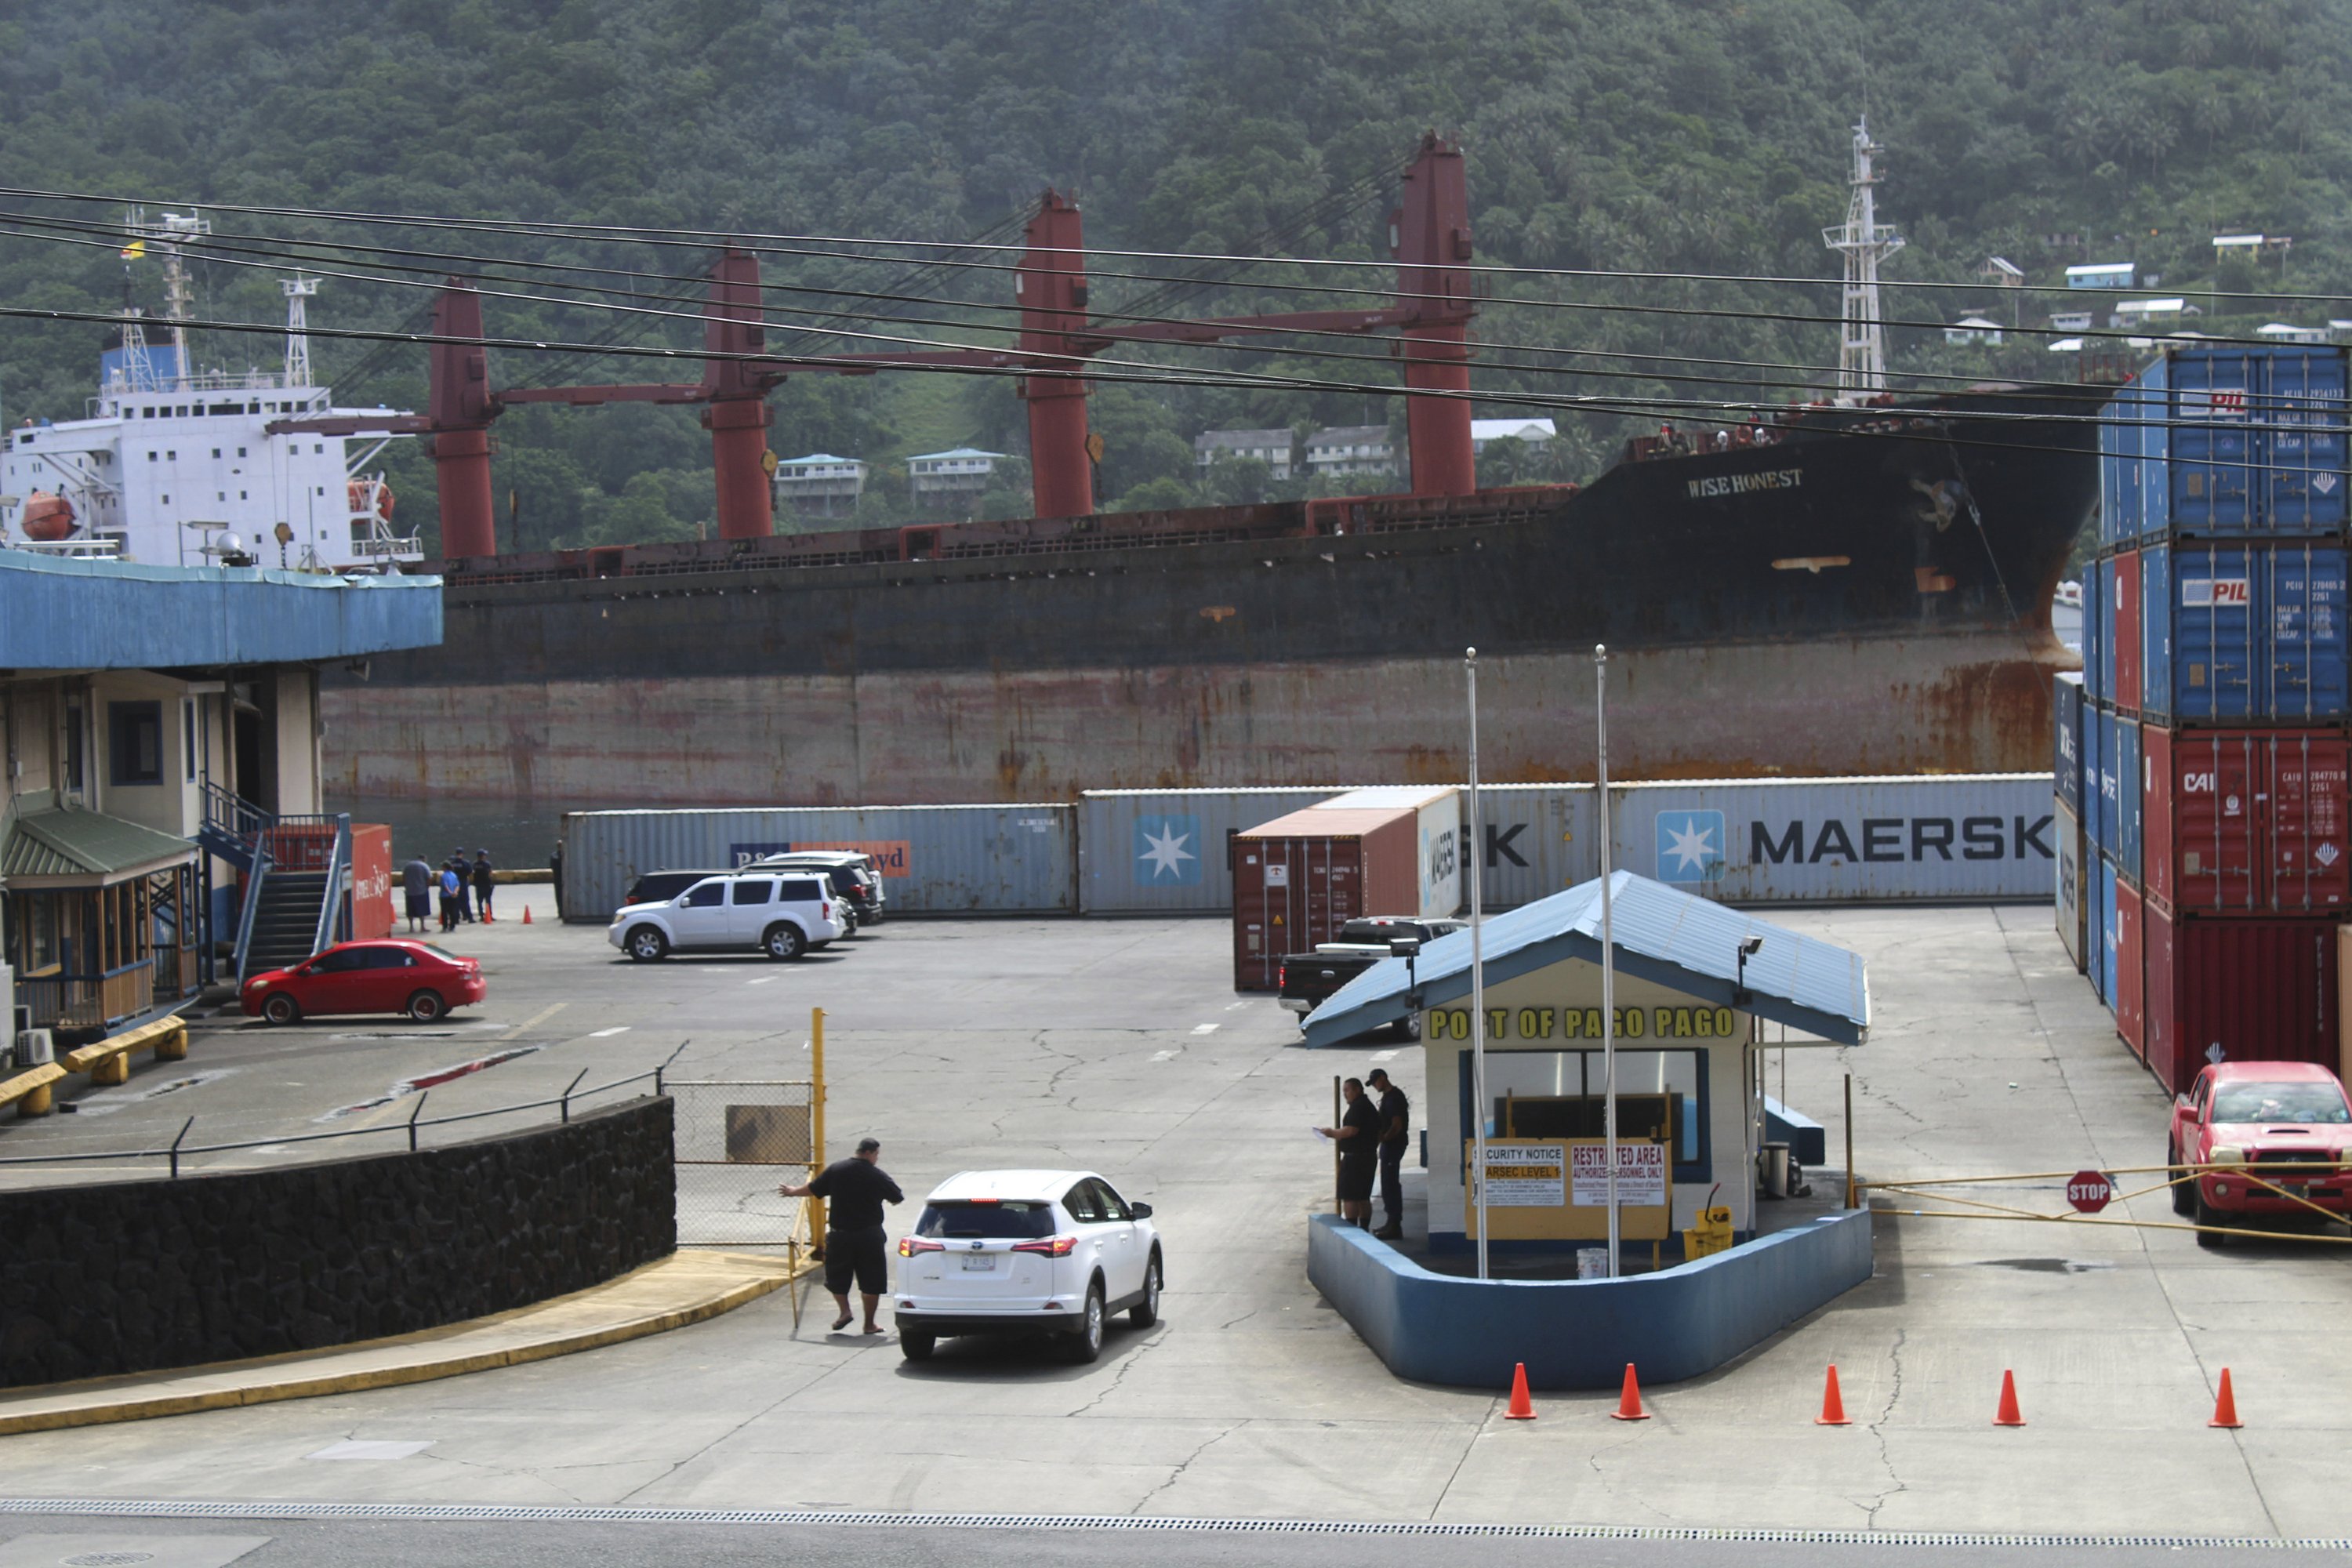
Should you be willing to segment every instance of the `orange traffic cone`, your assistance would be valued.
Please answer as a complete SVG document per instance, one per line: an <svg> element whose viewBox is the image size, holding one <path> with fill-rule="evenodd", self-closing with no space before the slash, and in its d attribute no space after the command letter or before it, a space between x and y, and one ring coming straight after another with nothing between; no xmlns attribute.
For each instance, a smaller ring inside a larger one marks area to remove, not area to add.
<svg viewBox="0 0 2352 1568"><path fill-rule="evenodd" d="M1822 1413L1817 1418L1816 1425L1843 1426L1852 1424L1844 1412L1836 1366L1832 1363L1828 1366Z"/></svg>
<svg viewBox="0 0 2352 1568"><path fill-rule="evenodd" d="M533 923L530 906L526 904L521 923L528 925Z"/></svg>
<svg viewBox="0 0 2352 1568"><path fill-rule="evenodd" d="M1506 1419L1519 1420L1532 1420L1537 1417L1532 1406L1524 1363L1516 1363Z"/></svg>
<svg viewBox="0 0 2352 1568"><path fill-rule="evenodd" d="M2243 1424L2239 1418L2235 1407L2231 1371L2225 1366L2221 1371L2216 1405L2213 1415L2208 1426L2212 1427L2234 1429L2241 1428Z"/></svg>
<svg viewBox="0 0 2352 1568"><path fill-rule="evenodd" d="M1612 1418L1627 1421L1647 1420L1650 1415L1643 1408L1634 1364L1629 1362L1625 1368L1619 1409L1611 1413Z"/></svg>
<svg viewBox="0 0 2352 1568"><path fill-rule="evenodd" d="M1993 1424L2000 1426L2023 1426L2026 1423L2021 1415L2016 1392L2012 1371L2005 1369L1998 1409Z"/></svg>

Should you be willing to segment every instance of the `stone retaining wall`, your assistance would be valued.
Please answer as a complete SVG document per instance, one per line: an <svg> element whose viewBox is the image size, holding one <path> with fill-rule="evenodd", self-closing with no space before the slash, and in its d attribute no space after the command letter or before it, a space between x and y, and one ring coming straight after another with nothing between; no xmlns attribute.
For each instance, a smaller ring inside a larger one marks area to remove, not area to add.
<svg viewBox="0 0 2352 1568"><path fill-rule="evenodd" d="M432 1328L519 1308L606 1280L676 1250L672 1101L649 1097L541 1128L442 1148L255 1172L0 1193L0 1386L20 1386L311 1349Z"/></svg>

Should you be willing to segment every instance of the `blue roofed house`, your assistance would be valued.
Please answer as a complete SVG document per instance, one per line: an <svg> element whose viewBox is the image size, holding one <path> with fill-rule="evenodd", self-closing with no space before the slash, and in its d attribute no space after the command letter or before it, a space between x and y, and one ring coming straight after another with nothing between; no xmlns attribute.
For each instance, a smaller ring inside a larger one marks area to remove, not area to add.
<svg viewBox="0 0 2352 1568"><path fill-rule="evenodd" d="M1622 1231L1626 1241L1674 1243L1718 1186L1738 1233L1756 1230L1751 1169L1766 1113L1750 1043L1758 1021L1783 1025L1797 1043L1862 1044L1871 1019L1864 961L1854 952L1627 871L1612 876L1618 1132ZM1482 927L1490 1240L1498 1247L1564 1248L1607 1236L1602 1131L1601 883L1595 879L1486 921ZM1475 1246L1475 1204L1465 1182L1478 1096L1473 1087L1470 932L1464 931L1426 945L1412 962L1391 957L1355 978L1304 1021L1308 1045L1335 1045L1381 1025L1418 1020L1425 1056L1424 1107L1429 1244L1437 1252Z"/></svg>
<svg viewBox="0 0 2352 1568"><path fill-rule="evenodd" d="M11 1047L16 1027L75 1029L94 1037L184 1005L215 974L215 945L239 940L237 889L268 884L249 875L258 854L282 872L275 886L316 906L326 931L350 877L349 826L322 812L317 671L321 665L362 666L373 653L438 644L442 634L440 579L427 576L331 575L231 565L183 567L68 557L0 544L0 1049Z"/></svg>

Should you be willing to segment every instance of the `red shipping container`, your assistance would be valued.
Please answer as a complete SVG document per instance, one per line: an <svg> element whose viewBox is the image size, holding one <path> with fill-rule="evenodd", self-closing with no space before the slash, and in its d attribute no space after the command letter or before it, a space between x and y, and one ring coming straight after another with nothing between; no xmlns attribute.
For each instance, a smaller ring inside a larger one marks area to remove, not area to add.
<svg viewBox="0 0 2352 1568"><path fill-rule="evenodd" d="M2146 1058L2145 1015L2144 903L2142 895L2118 878L2116 899L2117 932L2116 993L2113 1011L2118 1034L2137 1055Z"/></svg>
<svg viewBox="0 0 2352 1568"><path fill-rule="evenodd" d="M2179 919L2151 907L2144 920L2146 1060L2171 1093L2185 1091L2219 1048L2221 1059L2310 1061L2335 1068L2339 1060L2338 921L2326 919Z"/></svg>
<svg viewBox="0 0 2352 1568"><path fill-rule="evenodd" d="M2108 698L2119 712L2137 715L2142 701L2142 583L2138 552L2126 550L2114 559L2114 653L2115 689Z"/></svg>
<svg viewBox="0 0 2352 1568"><path fill-rule="evenodd" d="M374 940L391 935L398 915L394 900L391 831L388 826L354 824L352 828L352 854L351 931L355 940Z"/></svg>
<svg viewBox="0 0 2352 1568"><path fill-rule="evenodd" d="M2352 908L2352 837L2347 837L2347 778L2352 778L2352 752L2342 736L2332 731L2167 731L2150 725L2142 731L2145 778L2143 866L2148 897L2170 911L2207 913L2326 913Z"/></svg>
<svg viewBox="0 0 2352 1568"><path fill-rule="evenodd" d="M1233 841L1234 891L1234 934L1236 991L1278 990L1280 960L1287 953L1309 951L1318 943L1333 940L1345 921L1362 914L1417 914L1420 900L1418 815L1413 809L1338 809L1298 811L1236 836Z"/></svg>

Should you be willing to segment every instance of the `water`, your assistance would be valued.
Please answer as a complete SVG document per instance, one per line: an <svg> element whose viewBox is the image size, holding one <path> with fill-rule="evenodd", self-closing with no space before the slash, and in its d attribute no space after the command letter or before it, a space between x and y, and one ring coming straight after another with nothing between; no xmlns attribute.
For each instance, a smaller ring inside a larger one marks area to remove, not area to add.
<svg viewBox="0 0 2352 1568"><path fill-rule="evenodd" d="M349 812L354 823L385 824L391 826L394 866L417 856L436 866L460 845L469 858L478 849L488 848L494 865L509 869L547 868L565 807L530 801L416 799L401 797L329 797L324 809L330 813Z"/></svg>

